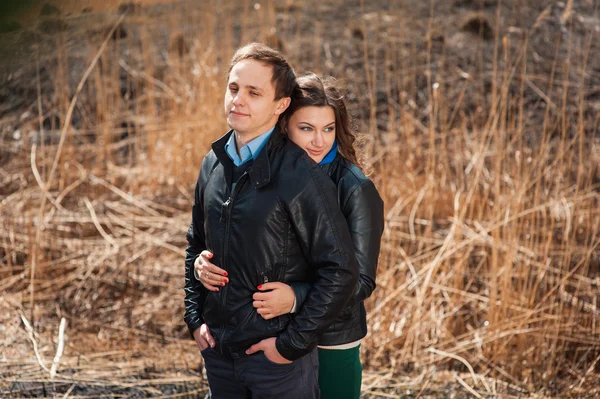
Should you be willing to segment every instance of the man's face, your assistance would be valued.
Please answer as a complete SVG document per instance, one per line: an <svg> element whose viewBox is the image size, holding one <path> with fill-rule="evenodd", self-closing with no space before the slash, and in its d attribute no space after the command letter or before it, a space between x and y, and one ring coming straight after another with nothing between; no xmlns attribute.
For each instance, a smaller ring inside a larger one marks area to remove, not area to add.
<svg viewBox="0 0 600 399"><path fill-rule="evenodd" d="M275 88L272 83L272 66L253 60L247 59L239 62L231 69L225 95L224 104L226 118L229 127L249 140L265 132L276 124L279 116L287 107L290 101L289 97L275 101Z"/></svg>

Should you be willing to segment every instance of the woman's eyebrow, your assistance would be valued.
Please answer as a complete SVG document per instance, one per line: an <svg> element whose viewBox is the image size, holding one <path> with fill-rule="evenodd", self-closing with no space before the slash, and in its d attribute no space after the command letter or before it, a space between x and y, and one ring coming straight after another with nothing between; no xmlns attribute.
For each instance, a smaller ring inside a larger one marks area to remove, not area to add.
<svg viewBox="0 0 600 399"><path fill-rule="evenodd" d="M305 121L300 121L299 124L305 124L311 126L309 127L313 127L315 126L310 123ZM331 122L324 126L324 127L328 127L332 125L333 124L335 124L335 121L333 121Z"/></svg>

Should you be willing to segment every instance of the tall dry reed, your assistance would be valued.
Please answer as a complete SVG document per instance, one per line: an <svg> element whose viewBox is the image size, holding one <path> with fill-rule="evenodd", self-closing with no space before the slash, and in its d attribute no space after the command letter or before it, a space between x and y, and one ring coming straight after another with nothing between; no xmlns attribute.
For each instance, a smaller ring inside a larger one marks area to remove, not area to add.
<svg viewBox="0 0 600 399"><path fill-rule="evenodd" d="M0 285L7 339L22 344L10 354L12 361L32 357L29 339L23 331L20 316L30 320L46 344L40 356L51 356L59 316L70 320L63 369L100 383L116 377L90 359L82 366L80 357L112 350L106 364L131 365L125 375L134 375L149 367L194 368L198 361L182 322L183 253L194 184L199 165L211 142L225 132L221 101L228 61L238 45L257 39L281 48L299 70L312 70L345 79L356 124L366 143L363 152L386 206L386 222L376 290L367 303L370 333L362 345L366 370L384 376L368 386L374 397L393 376L443 369L456 370L459 382L478 395L493 394L497 388L485 379L501 381L520 393L581 392L598 378L600 343L598 296L600 280L600 238L598 109L592 101L599 79L593 54L597 33L590 29L577 41L565 10L561 16L566 39L554 39L542 31L551 13L544 8L532 24L509 29L498 22L516 17L499 4L495 11L473 17L477 32L459 31L451 35L444 28L445 6L432 2L415 12L406 0L382 6L360 2L344 11L326 2L304 5L293 2L188 2L152 13L132 6L121 23L116 15L79 31L58 34L53 52L39 50L32 65L37 91L33 113L17 122L26 139L22 144L2 143L9 160L2 167L0 210ZM531 61L541 37L553 48L543 65ZM22 375L24 362L14 362L6 376ZM167 355L148 355L149 348L159 343ZM31 379L46 378L34 362ZM321 10L320 18L310 17L311 6ZM133 362L133 355L147 358L144 362ZM91 72L84 83L81 79L87 67ZM491 40L481 39L489 28Z"/></svg>

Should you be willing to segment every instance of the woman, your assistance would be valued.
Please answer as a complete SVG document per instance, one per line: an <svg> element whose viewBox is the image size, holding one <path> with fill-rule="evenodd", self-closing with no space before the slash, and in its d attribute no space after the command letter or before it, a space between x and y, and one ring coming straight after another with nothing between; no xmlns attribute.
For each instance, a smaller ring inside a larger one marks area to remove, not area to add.
<svg viewBox="0 0 600 399"><path fill-rule="evenodd" d="M376 271L383 225L383 203L373 183L360 170L354 146L355 137L351 130L345 101L336 86L333 78L321 78L312 73L298 77L298 86L293 95L290 107L280 122L283 131L292 141L305 150L310 158L320 165L337 185L339 205L348 223L354 246L355 255L360 267L360 277L354 295L339 316L325 332L319 343L319 383L322 398L359 398L362 378L362 367L359 350L361 341L367 333L366 314L363 301L370 296L375 288ZM253 296L253 305L264 319L269 319L288 313L299 311L311 288L310 283L297 283L265 282ZM215 291L229 281L223 269L216 267L195 269L201 282L208 290Z"/></svg>

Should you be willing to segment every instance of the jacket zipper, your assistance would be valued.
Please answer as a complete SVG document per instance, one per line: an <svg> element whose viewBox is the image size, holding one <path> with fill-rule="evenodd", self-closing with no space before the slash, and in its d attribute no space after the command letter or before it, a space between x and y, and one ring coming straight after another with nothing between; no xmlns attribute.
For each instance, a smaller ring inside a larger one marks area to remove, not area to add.
<svg viewBox="0 0 600 399"><path fill-rule="evenodd" d="M265 284L269 282L269 280L266 274L267 273L261 273L263 282L261 283Z"/></svg>
<svg viewBox="0 0 600 399"><path fill-rule="evenodd" d="M231 219L231 210L233 206L233 202L241 186L242 181L248 173L246 170L237 181L230 197L221 206L221 215L220 220L225 222L225 232L223 246L223 269L227 271L228 248ZM223 322L219 341L219 352L223 354L223 341L226 331L227 319L225 310L226 308L226 301L229 284L227 284L223 287L222 294L222 299L220 305L220 312Z"/></svg>

